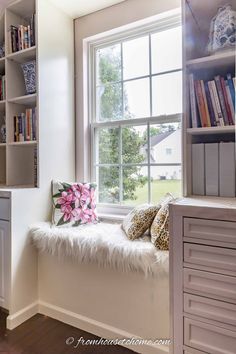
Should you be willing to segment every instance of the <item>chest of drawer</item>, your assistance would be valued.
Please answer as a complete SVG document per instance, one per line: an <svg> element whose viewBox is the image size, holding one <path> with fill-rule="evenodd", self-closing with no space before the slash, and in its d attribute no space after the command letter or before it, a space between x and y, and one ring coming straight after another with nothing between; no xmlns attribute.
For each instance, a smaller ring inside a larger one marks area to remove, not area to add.
<svg viewBox="0 0 236 354"><path fill-rule="evenodd" d="M194 244L190 243L184 243L184 261L193 265L198 265L207 267L212 268L212 271L220 272L223 271L228 271L236 274L236 249L230 249L217 247L213 247L205 245Z"/></svg>
<svg viewBox="0 0 236 354"><path fill-rule="evenodd" d="M231 330L218 327L212 324L208 324L197 320L190 319L185 317L184 320L184 344L198 350L203 351L210 354L235 354L236 342L236 332Z"/></svg>
<svg viewBox="0 0 236 354"><path fill-rule="evenodd" d="M10 199L8 198L0 198L0 220L5 220L9 221L10 219Z"/></svg>
<svg viewBox="0 0 236 354"><path fill-rule="evenodd" d="M229 276L202 271L186 268L184 268L184 290L188 292L192 292L213 298L220 299L231 302L236 303L236 277Z"/></svg>
<svg viewBox="0 0 236 354"><path fill-rule="evenodd" d="M194 239L200 243L202 241L214 241L222 243L222 247L227 247L227 244L234 245L236 248L236 223L232 222L212 220L192 218L184 218L184 237L188 237Z"/></svg>
<svg viewBox="0 0 236 354"><path fill-rule="evenodd" d="M183 354L205 354L207 353L191 348L190 348L186 346L184 346Z"/></svg>
<svg viewBox="0 0 236 354"><path fill-rule="evenodd" d="M184 312L202 317L209 319L236 326L236 305L229 303L217 300L215 300L204 297L194 295L185 293L184 296Z"/></svg>

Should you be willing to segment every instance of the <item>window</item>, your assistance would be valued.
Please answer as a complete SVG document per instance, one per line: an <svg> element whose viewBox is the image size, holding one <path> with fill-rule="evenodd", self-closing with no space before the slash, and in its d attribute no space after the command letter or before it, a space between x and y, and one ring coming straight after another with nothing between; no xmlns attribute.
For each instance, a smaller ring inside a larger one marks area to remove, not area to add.
<svg viewBox="0 0 236 354"><path fill-rule="evenodd" d="M125 205L131 205L150 202L156 202L168 192L178 196L181 192L181 138L180 127L182 108L182 89L181 26L176 24L161 29L156 25L155 29L136 32L133 37L128 33L124 35L118 40L93 44L91 52L91 98L90 107L92 143L92 178L96 180L98 185L98 202Z"/></svg>

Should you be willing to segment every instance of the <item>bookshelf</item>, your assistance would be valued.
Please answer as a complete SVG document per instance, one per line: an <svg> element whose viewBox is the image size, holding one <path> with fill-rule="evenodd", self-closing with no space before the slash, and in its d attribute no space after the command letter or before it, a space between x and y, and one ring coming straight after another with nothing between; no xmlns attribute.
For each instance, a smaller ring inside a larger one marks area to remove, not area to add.
<svg viewBox="0 0 236 354"><path fill-rule="evenodd" d="M6 132L6 140L5 144L0 137L0 182L1 188L20 187L18 188L38 187L38 130L36 126L37 139L34 141L15 141L15 129L14 116L24 113L27 109L36 108L36 123L38 126L38 88L35 94L27 94L22 68L21 64L36 60L36 66L38 62L37 53L37 43L26 49L22 49L16 52L12 52L11 38L10 33L11 26L18 26L22 25L27 26L33 14L37 14L36 4L35 0L21 0L13 3L6 8L0 19L0 44L5 43L5 57L0 59L0 75L5 75L6 89L5 100L0 102L0 127L2 126L5 116ZM37 38L37 28L35 28L35 41ZM32 43L28 41L28 47Z"/></svg>
<svg viewBox="0 0 236 354"><path fill-rule="evenodd" d="M195 96L197 111L198 123L197 127L193 126L190 96L190 89L189 76L193 73L194 82L203 80L204 84L208 86L208 81L213 81L218 74L227 81L227 74L231 74L235 78L235 49L226 49L210 55L206 52L211 20L217 13L219 7L229 4L236 10L235 2L233 0L229 1L221 0L211 0L204 2L204 7L201 1L197 0L182 0L183 16L183 166L184 175L183 178L183 186L184 196L198 195L193 190L193 173L194 165L193 161L192 148L194 144L202 144L235 142L235 125L213 126L208 126L202 127L198 105L196 91ZM202 195L208 195L205 186L205 191ZM206 170L206 157L204 162ZM235 165L235 159L231 163Z"/></svg>

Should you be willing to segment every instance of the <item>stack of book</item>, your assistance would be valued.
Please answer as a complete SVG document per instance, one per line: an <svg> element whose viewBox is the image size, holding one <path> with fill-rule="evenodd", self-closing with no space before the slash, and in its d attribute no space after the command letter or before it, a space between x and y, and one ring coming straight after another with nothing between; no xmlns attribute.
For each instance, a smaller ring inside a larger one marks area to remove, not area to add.
<svg viewBox="0 0 236 354"><path fill-rule="evenodd" d="M235 89L236 85L235 76L233 79L231 74L227 74L226 79L219 75L215 76L214 79L206 82L202 80L194 80L194 75L190 73L189 78L190 108L191 108L191 122L193 128L235 125Z"/></svg>
<svg viewBox="0 0 236 354"><path fill-rule="evenodd" d="M6 98L6 86L5 75L1 76L0 77L0 101L5 100Z"/></svg>
<svg viewBox="0 0 236 354"><path fill-rule="evenodd" d="M10 39L10 48L12 53L25 49L29 48L35 45L35 14L33 14L29 21L29 25L22 25L16 26L12 25L11 24L9 33Z"/></svg>
<svg viewBox="0 0 236 354"><path fill-rule="evenodd" d="M28 108L25 113L21 113L15 116L14 117L14 140L15 142L36 141L37 137L37 130L36 113L36 109L34 108Z"/></svg>
<svg viewBox="0 0 236 354"><path fill-rule="evenodd" d="M236 166L235 161L235 142L206 143L192 144L192 194L197 195L217 196L224 197L236 197L236 181L235 170Z"/></svg>

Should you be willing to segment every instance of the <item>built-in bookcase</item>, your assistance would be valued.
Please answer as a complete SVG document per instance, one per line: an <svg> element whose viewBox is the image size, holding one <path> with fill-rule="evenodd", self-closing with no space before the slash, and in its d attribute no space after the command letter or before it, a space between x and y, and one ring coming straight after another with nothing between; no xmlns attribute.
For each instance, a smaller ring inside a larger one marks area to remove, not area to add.
<svg viewBox="0 0 236 354"><path fill-rule="evenodd" d="M36 45L29 48L12 53L11 45L10 26L27 25L30 17L36 12L35 0L19 0L10 5L1 16L0 21L0 43L5 42L5 58L0 58L0 75L5 74L6 80L6 99L0 102L0 126L2 126L5 116L6 126L6 143L0 143L0 181L1 187L38 187L38 129L36 129L37 140L31 141L25 141L19 142L15 141L15 137L14 116L24 112L28 108L36 108L36 119L38 128L38 90L33 94L27 95L21 63L26 63L32 60L36 60L36 68L37 66L37 25L35 22L35 37Z"/></svg>
<svg viewBox="0 0 236 354"><path fill-rule="evenodd" d="M210 143L231 142L235 142L235 125L206 127L192 127L189 87L189 75L194 74L194 79L207 81L214 80L214 76L219 75L225 77L229 72L235 78L235 50L225 50L211 55L207 54L206 48L207 46L211 20L216 14L219 7L231 3L236 10L235 1L215 0L202 1L196 0L183 0L182 4L183 12L183 84L184 88L183 93L183 110L184 114L183 121L183 152L184 174L184 195L189 196L193 195L192 176L192 144L203 143Z"/></svg>

